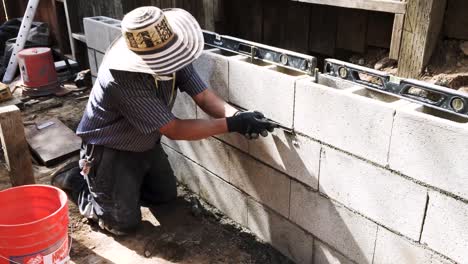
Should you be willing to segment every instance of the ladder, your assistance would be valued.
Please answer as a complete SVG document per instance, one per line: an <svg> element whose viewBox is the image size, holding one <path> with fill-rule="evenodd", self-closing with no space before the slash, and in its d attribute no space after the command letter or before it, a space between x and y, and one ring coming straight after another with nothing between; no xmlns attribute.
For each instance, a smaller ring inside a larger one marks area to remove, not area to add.
<svg viewBox="0 0 468 264"><path fill-rule="evenodd" d="M17 57L17 53L23 49L26 43L28 34L30 29L40 0L29 0L25 13L23 17L20 29L14 46L13 51L8 64L7 69L3 78L2 82L8 84L12 82L15 76L18 65Z"/></svg>

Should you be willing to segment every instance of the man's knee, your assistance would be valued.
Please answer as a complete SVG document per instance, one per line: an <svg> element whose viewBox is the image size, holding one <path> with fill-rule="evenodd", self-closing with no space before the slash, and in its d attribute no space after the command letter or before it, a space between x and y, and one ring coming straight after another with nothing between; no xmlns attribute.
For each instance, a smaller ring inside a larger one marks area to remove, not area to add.
<svg viewBox="0 0 468 264"><path fill-rule="evenodd" d="M110 232L119 235L124 235L135 231L141 223L141 212L139 207L126 208L115 206L106 213L99 217L99 224L101 228L105 229Z"/></svg>

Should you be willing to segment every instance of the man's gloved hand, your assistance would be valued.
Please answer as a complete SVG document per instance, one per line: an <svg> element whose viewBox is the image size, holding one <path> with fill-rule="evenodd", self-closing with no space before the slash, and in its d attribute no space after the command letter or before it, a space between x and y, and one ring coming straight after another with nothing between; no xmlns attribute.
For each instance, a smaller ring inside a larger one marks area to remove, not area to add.
<svg viewBox="0 0 468 264"><path fill-rule="evenodd" d="M238 112L233 116L227 118L227 124L229 132L237 132L244 135L249 139L256 139L261 135L265 138L268 134L268 132L273 132L275 128L279 125L265 118L263 114L257 111L249 111L247 112Z"/></svg>

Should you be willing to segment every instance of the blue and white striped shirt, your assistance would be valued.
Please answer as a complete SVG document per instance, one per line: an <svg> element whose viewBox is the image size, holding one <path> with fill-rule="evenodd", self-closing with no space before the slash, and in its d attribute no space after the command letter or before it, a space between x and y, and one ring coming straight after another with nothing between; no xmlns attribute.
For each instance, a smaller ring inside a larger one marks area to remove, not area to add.
<svg viewBox="0 0 468 264"><path fill-rule="evenodd" d="M178 90L188 93L192 97L205 90L207 86L201 79L191 64L176 73L175 91L171 102L171 96L173 88L173 80L159 81L157 86L153 76L149 74L111 70L103 64L99 70L98 77L93 88L85 111L77 130L77 135L81 137L83 141L88 144L102 145L110 148L127 151L142 152L153 148L160 139L162 134L158 130L176 118L171 111Z"/></svg>

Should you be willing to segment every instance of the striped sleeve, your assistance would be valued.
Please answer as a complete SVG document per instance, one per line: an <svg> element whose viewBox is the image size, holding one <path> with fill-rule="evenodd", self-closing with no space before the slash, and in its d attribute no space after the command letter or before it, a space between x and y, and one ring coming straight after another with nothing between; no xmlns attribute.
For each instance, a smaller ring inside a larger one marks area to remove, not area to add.
<svg viewBox="0 0 468 264"><path fill-rule="evenodd" d="M120 85L120 89L118 91L119 110L128 122L143 134L150 134L157 131L176 118L172 113L170 109L161 98L159 98L151 83L145 82L140 78L127 78L128 81L121 81L125 85Z"/></svg>
<svg viewBox="0 0 468 264"><path fill-rule="evenodd" d="M201 79L199 75L194 68L192 64L191 64L178 71L177 74L176 78L177 85L181 91L185 92L191 96L192 97L193 97L207 89L207 86L205 82Z"/></svg>

